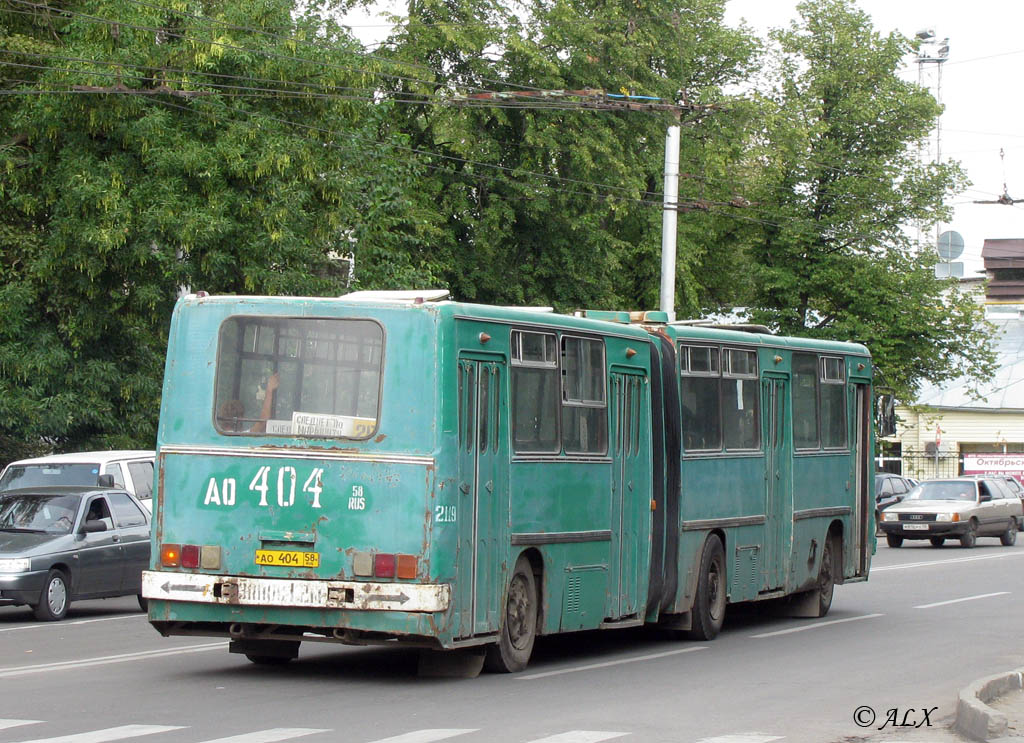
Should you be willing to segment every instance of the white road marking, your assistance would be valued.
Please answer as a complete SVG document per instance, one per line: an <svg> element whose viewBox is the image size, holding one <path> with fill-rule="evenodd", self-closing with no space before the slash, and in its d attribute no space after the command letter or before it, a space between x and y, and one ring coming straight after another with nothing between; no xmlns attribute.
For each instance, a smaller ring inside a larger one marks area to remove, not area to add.
<svg viewBox="0 0 1024 743"><path fill-rule="evenodd" d="M529 743L600 743L598 742L625 736L631 734L624 732L598 731L574 730L530 741Z"/></svg>
<svg viewBox="0 0 1024 743"><path fill-rule="evenodd" d="M224 649L228 646L225 641L170 649L146 651L71 661L58 662L18 667L0 668L0 678L12 677L54 671L67 670L134 661L144 659L182 654L194 653L217 649Z"/></svg>
<svg viewBox="0 0 1024 743"><path fill-rule="evenodd" d="M371 743L431 743L469 733L475 732L479 729L424 729L370 742Z"/></svg>
<svg viewBox="0 0 1024 743"><path fill-rule="evenodd" d="M880 613L870 614L828 621L802 625L797 627L765 633L757 634L750 636L753 638L766 638L819 628L843 623L884 616Z"/></svg>
<svg viewBox="0 0 1024 743"><path fill-rule="evenodd" d="M969 562L981 560L999 559L1009 557L1017 557L1024 556L1024 550L1015 550L1011 551L1003 551L997 554L985 555L979 555L968 557L945 559L910 563L877 567L871 567L870 572L872 574L885 571L900 570L923 567L946 565L956 563Z"/></svg>
<svg viewBox="0 0 1024 743"><path fill-rule="evenodd" d="M270 729L210 740L203 743L275 743L317 733L330 732L326 729L288 728L274 728Z"/></svg>
<svg viewBox="0 0 1024 743"><path fill-rule="evenodd" d="M771 741L781 740L784 736L767 735L760 733L746 733L742 734L732 734L701 739L695 743L768 743Z"/></svg>
<svg viewBox="0 0 1024 743"><path fill-rule="evenodd" d="M986 598L1004 595L1007 595L1011 592L1005 591L998 592L971 596L928 604L915 606L916 609L925 609L952 604Z"/></svg>
<svg viewBox="0 0 1024 743"><path fill-rule="evenodd" d="M26 725L41 723L43 721L33 720L7 719L0 719L0 730Z"/></svg>
<svg viewBox="0 0 1024 743"><path fill-rule="evenodd" d="M184 729L180 726L134 725L125 725L117 727L63 736L37 739L23 743L100 743Z"/></svg>
<svg viewBox="0 0 1024 743"><path fill-rule="evenodd" d="M709 649L705 646L696 646L681 649L627 658L546 672L514 676L518 680L531 680L570 673L579 672L618 665L655 659L691 652Z"/></svg>
<svg viewBox="0 0 1024 743"><path fill-rule="evenodd" d="M81 620L66 621L58 622L39 622L32 624L21 625L10 627L0 628L0 632L8 632L21 630L38 629L58 629L69 626L109 621L129 619L143 619L147 618L147 614L134 614L128 615Z"/></svg>

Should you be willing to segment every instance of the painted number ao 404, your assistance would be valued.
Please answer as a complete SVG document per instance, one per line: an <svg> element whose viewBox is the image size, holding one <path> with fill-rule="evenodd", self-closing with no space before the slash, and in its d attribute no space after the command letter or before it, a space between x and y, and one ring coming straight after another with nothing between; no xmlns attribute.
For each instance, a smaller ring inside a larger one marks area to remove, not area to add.
<svg viewBox="0 0 1024 743"><path fill-rule="evenodd" d="M281 507L290 507L294 505L300 477L295 467L286 465L277 468L275 474L270 466L261 466L252 478L248 486L249 492L258 496L258 506L267 507L273 503ZM237 489L237 482L235 478L221 478L211 477L208 482L203 505L232 506L236 505ZM324 469L315 467L304 481L301 492L311 495L310 506L317 509L321 508L320 498L323 491L322 481Z"/></svg>

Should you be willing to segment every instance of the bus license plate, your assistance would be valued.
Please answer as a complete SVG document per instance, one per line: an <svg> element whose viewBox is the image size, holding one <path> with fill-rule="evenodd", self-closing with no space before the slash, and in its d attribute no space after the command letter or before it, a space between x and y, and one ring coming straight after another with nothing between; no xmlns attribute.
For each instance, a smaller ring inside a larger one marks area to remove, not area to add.
<svg viewBox="0 0 1024 743"><path fill-rule="evenodd" d="M266 550L256 550L255 557L256 564L261 565L313 568L319 567L319 553L313 552Z"/></svg>
<svg viewBox="0 0 1024 743"><path fill-rule="evenodd" d="M930 528L928 524L909 524L903 524L902 527L905 530L915 530L926 531Z"/></svg>

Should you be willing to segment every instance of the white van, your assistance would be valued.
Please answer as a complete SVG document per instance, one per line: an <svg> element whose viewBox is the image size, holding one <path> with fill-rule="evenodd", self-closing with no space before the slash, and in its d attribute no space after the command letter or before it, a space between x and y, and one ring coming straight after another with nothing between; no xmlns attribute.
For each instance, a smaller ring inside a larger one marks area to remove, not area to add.
<svg viewBox="0 0 1024 743"><path fill-rule="evenodd" d="M155 452L150 450L121 450L59 454L16 461L8 464L0 475L0 491L28 488L73 485L123 488L129 491L147 508L152 510ZM110 477L100 479L104 474Z"/></svg>

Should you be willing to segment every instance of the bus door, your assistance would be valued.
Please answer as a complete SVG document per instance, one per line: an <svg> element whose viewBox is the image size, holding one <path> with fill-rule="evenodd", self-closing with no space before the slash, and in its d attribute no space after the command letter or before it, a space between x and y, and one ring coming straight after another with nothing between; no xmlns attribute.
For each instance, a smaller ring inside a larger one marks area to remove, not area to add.
<svg viewBox="0 0 1024 743"><path fill-rule="evenodd" d="M459 613L459 636L498 631L500 625L500 607L506 582L509 508L508 493L508 443L501 431L508 427L504 360L462 358L458 363L459 385L459 507L455 519L459 525L458 573L457 590Z"/></svg>
<svg viewBox="0 0 1024 743"><path fill-rule="evenodd" d="M646 393L643 374L612 372L611 377L610 411L611 415L610 448L612 457L611 532L610 579L606 615L610 618L625 617L637 613L637 595L641 563L637 499L644 498L644 506L650 507L643 493L644 485L640 459L642 450L641 427L642 397Z"/></svg>
<svg viewBox="0 0 1024 743"><path fill-rule="evenodd" d="M859 383L855 385L856 391L855 401L856 411L855 435L856 435L854 458L856 493L853 515L853 525L855 532L853 541L855 572L856 576L867 576L870 557L871 524L873 511L871 494L872 476L871 433L872 420L871 413L871 394L869 385Z"/></svg>
<svg viewBox="0 0 1024 743"><path fill-rule="evenodd" d="M792 501L791 464L787 446L786 411L789 381L787 377L766 374L762 382L762 396L766 426L764 439L766 472L765 527L765 549L762 591L782 588L785 583L791 538L793 505Z"/></svg>

